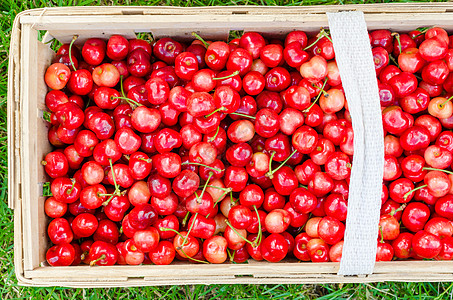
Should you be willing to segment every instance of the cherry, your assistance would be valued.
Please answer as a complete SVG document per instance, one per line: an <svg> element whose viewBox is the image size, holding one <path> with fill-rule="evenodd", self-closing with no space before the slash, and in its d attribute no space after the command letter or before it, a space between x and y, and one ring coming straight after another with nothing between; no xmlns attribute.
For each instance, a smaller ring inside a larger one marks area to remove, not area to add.
<svg viewBox="0 0 453 300"><path fill-rule="evenodd" d="M334 217L338 219L340 221L346 221L347 213L347 202L343 197L342 195L333 193L329 195L328 195L326 199L324 200L323 205L324 210L327 216Z"/></svg>
<svg viewBox="0 0 453 300"><path fill-rule="evenodd" d="M55 151L47 154L45 158L42 162L42 166L43 165L46 172L51 178L55 178L60 177L67 175L69 168L68 160L67 159L64 153L63 153Z"/></svg>
<svg viewBox="0 0 453 300"><path fill-rule="evenodd" d="M116 247L112 244L101 241L95 241L91 246L88 254L91 266L97 265L101 266L102 265L114 265L118 259L118 251Z"/></svg>
<svg viewBox="0 0 453 300"><path fill-rule="evenodd" d="M377 244L376 261L391 261L394 255L394 251L392 246L388 243L382 242L378 242Z"/></svg>
<svg viewBox="0 0 453 300"><path fill-rule="evenodd" d="M344 224L334 217L327 216L322 218L318 225L318 234L320 238L328 244L335 244L343 239L345 228Z"/></svg>
<svg viewBox="0 0 453 300"><path fill-rule="evenodd" d="M61 63L55 63L53 64L47 68L45 75L45 81L48 87L49 86L51 89L56 90L60 90L64 88L70 79L70 78L72 74L68 66L65 65Z"/></svg>
<svg viewBox="0 0 453 300"><path fill-rule="evenodd" d="M69 223L66 219L62 218L56 218L51 221L48 226L47 232L50 239L54 244L69 243L72 241L74 236L71 227Z"/></svg>
<svg viewBox="0 0 453 300"><path fill-rule="evenodd" d="M170 65L174 63L176 58L179 54L183 52L183 46L178 42L177 42L170 38L161 38L156 42L154 46L153 51L154 56L161 60Z"/></svg>
<svg viewBox="0 0 453 300"><path fill-rule="evenodd" d="M156 248L149 252L149 255L152 262L157 265L169 265L174 259L175 255L175 251L174 247L172 243L168 241L160 241Z"/></svg>
<svg viewBox="0 0 453 300"><path fill-rule="evenodd" d="M94 234L98 227L98 222L95 216L89 213L83 213L76 216L72 223L72 229L75 235L79 237L88 237Z"/></svg>
<svg viewBox="0 0 453 300"><path fill-rule="evenodd" d="M315 238L309 240L306 245L308 252L310 258L312 262L328 262L329 260L329 246L321 239Z"/></svg>
<svg viewBox="0 0 453 300"><path fill-rule="evenodd" d="M71 244L67 243L60 243L60 244L53 246L47 250L46 255L46 259L50 266L68 266L72 264L76 258L76 253L74 248Z"/></svg>
<svg viewBox="0 0 453 300"><path fill-rule="evenodd" d="M51 186L50 186L52 194L56 200L60 202L69 204L74 202L78 199L81 194L81 185L73 179L71 179L64 177L58 177L52 181Z"/></svg>
<svg viewBox="0 0 453 300"><path fill-rule="evenodd" d="M394 254L397 258L404 259L410 258L413 253L412 246L412 242L413 234L406 232L400 234L397 238L393 240L392 245L394 252Z"/></svg>
<svg viewBox="0 0 453 300"><path fill-rule="evenodd" d="M314 83L321 80L326 77L328 72L327 67L327 63L326 59L321 56L315 55L317 56L314 56L307 62L302 63L300 67L300 74L309 81Z"/></svg>
<svg viewBox="0 0 453 300"><path fill-rule="evenodd" d="M107 205L103 204L104 205L104 212L109 219L113 221L118 222L122 220L126 212L129 208L131 203L138 205L138 203L134 201L132 189L132 187L129 191L129 198L125 196L114 196L109 200ZM130 198L131 202L128 202Z"/></svg>
<svg viewBox="0 0 453 300"><path fill-rule="evenodd" d="M48 197L50 198L47 198L44 204L44 207L46 215L52 218L58 218L62 217L66 214L68 207L67 203L63 203L58 201L53 197Z"/></svg>
<svg viewBox="0 0 453 300"><path fill-rule="evenodd" d="M434 217L426 223L424 229L425 231L438 237L443 240L443 239L447 237L451 237L453 234L453 226L450 220L444 218L438 217Z"/></svg>
<svg viewBox="0 0 453 300"><path fill-rule="evenodd" d="M291 216L289 212L283 209L275 209L271 211L270 211L268 215L266 217L264 223L266 230L271 233L282 233L287 230L291 222Z"/></svg>
<svg viewBox="0 0 453 300"><path fill-rule="evenodd" d="M130 74L135 77L144 77L148 75L151 71L150 55L147 51L142 48L137 48L130 51L127 57L126 64L127 62L127 69Z"/></svg>
<svg viewBox="0 0 453 300"><path fill-rule="evenodd" d="M260 246L261 253L264 259L270 262L278 262L282 260L287 255L289 246L284 237L280 234L276 233L273 233L263 240Z"/></svg>
<svg viewBox="0 0 453 300"><path fill-rule="evenodd" d="M412 246L415 253L419 256L423 258L433 258L437 256L440 252L442 248L442 244L441 240L437 237L425 231L421 230L415 234L412 240Z"/></svg>

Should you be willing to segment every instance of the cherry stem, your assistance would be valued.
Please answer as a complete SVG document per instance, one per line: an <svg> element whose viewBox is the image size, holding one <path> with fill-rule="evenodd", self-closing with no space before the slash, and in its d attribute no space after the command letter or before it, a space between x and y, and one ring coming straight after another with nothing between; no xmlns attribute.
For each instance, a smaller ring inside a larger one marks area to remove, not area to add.
<svg viewBox="0 0 453 300"><path fill-rule="evenodd" d="M175 233L182 238L184 238L184 236L178 232L178 231L171 228L161 227L159 227L159 230L162 231L170 231Z"/></svg>
<svg viewBox="0 0 453 300"><path fill-rule="evenodd" d="M318 41L324 37L328 38L330 42L332 42L333 43L328 34L324 28L321 28L321 29L318 35L316 40L311 44L303 49L304 51L309 49L315 45Z"/></svg>
<svg viewBox="0 0 453 300"><path fill-rule="evenodd" d="M393 63L399 68L399 65L395 58L390 54L389 55L390 61L391 59Z"/></svg>
<svg viewBox="0 0 453 300"><path fill-rule="evenodd" d="M141 157L137 159L145 162L150 163L152 160L148 158L149 159L146 159Z"/></svg>
<svg viewBox="0 0 453 300"><path fill-rule="evenodd" d="M123 83L123 75L120 75L120 89L122 97L125 97L126 99L126 96L124 92Z"/></svg>
<svg viewBox="0 0 453 300"><path fill-rule="evenodd" d="M382 226L379 226L380 236L380 243L384 243L383 232Z"/></svg>
<svg viewBox="0 0 453 300"><path fill-rule="evenodd" d="M234 257L236 252L237 251L233 250L233 254L232 255L228 248L227 247L226 251L227 249L227 252L230 262L235 263L234 261Z"/></svg>
<svg viewBox="0 0 453 300"><path fill-rule="evenodd" d="M301 184L298 186L306 189L308 189L308 186L306 186Z"/></svg>
<svg viewBox="0 0 453 300"><path fill-rule="evenodd" d="M393 216L398 212L404 210L406 208L407 204L403 204L397 209L392 209L392 211L390 213L391 216Z"/></svg>
<svg viewBox="0 0 453 300"><path fill-rule="evenodd" d="M302 111L304 112L308 112L316 103L320 98L321 94L321 92L317 95L317 97L313 103L306 109ZM325 85L326 87L327 81L328 79L326 78L321 89L322 90L320 91L324 91Z"/></svg>
<svg viewBox="0 0 453 300"><path fill-rule="evenodd" d="M221 111L225 111L226 109L225 107L222 107L218 108L207 115L204 116L204 118L207 118L211 116L217 112Z"/></svg>
<svg viewBox="0 0 453 300"><path fill-rule="evenodd" d="M209 46L209 44L199 35L195 32L192 32L192 36L193 36L197 39L202 42L205 47L208 48Z"/></svg>
<svg viewBox="0 0 453 300"><path fill-rule="evenodd" d="M179 249L186 257L187 258L193 261L199 262L200 263L209 264L209 262L199 260L188 256L182 248Z"/></svg>
<svg viewBox="0 0 453 300"><path fill-rule="evenodd" d="M253 205L253 207L257 215L258 225L258 234L255 240L256 242L257 240L257 247L261 244L262 234L262 230L260 217L257 209L256 205ZM254 248L256 248L255 246Z"/></svg>
<svg viewBox="0 0 453 300"><path fill-rule="evenodd" d="M74 35L69 46L69 57L71 65L75 72L77 69L76 70L75 66L72 59L72 49L73 43L77 40L78 36L79 35Z"/></svg>
<svg viewBox="0 0 453 300"><path fill-rule="evenodd" d="M239 237L248 243L254 248L258 247L257 246L255 242L252 242L243 236L230 224L228 220L225 220L225 222Z"/></svg>
<svg viewBox="0 0 453 300"><path fill-rule="evenodd" d="M209 166L204 164L193 162L184 162L180 164L183 165L196 165L200 166L205 167L212 170L217 172L221 172L225 170L224 169L220 169L212 167Z"/></svg>
<svg viewBox="0 0 453 300"><path fill-rule="evenodd" d="M213 206L214 208L218 203L224 196L230 192L231 191L224 191L226 192L222 193L222 195L218 197L216 201ZM208 214L207 218L209 216Z"/></svg>
<svg viewBox="0 0 453 300"><path fill-rule="evenodd" d="M107 206L113 198L115 195L111 195L107 200L102 203L103 206Z"/></svg>
<svg viewBox="0 0 453 300"><path fill-rule="evenodd" d="M427 187L427 185L424 185L420 186L416 188L415 188L408 192L404 194L403 198L406 200L409 196L412 193L416 191L425 187Z"/></svg>
<svg viewBox="0 0 453 300"><path fill-rule="evenodd" d="M190 214L190 212L188 211L185 216L181 223L183 226L186 226L187 221Z"/></svg>
<svg viewBox="0 0 453 300"><path fill-rule="evenodd" d="M453 96L449 98L444 102L439 105L440 108L442 109L444 105L453 99Z"/></svg>
<svg viewBox="0 0 453 300"><path fill-rule="evenodd" d="M395 32L390 35L394 36L398 43L398 45L400 53L402 52L402 47L399 33Z"/></svg>
<svg viewBox="0 0 453 300"><path fill-rule="evenodd" d="M321 87L317 86L319 85L313 84L313 86L321 90L319 91L322 92L325 97L328 97L329 95L324 89L324 85Z"/></svg>
<svg viewBox="0 0 453 300"><path fill-rule="evenodd" d="M228 192L232 191L232 189L230 188L223 188L215 186L209 185L207 187L213 188L221 190Z"/></svg>
<svg viewBox="0 0 453 300"><path fill-rule="evenodd" d="M97 262L102 260L106 258L106 255L104 254L103 253L100 257L95 260L94 260L90 262L90 266L94 266Z"/></svg>
<svg viewBox="0 0 453 300"><path fill-rule="evenodd" d="M46 111L43 111L43 119L48 122L50 123L51 121L51 113Z"/></svg>
<svg viewBox="0 0 453 300"><path fill-rule="evenodd" d="M256 118L253 116L248 115L240 113L232 112L234 113L231 113L229 114L236 115L250 118L255 120Z"/></svg>
<svg viewBox="0 0 453 300"><path fill-rule="evenodd" d="M423 170L435 171L439 171L449 174L453 175L453 172L451 171L441 169L426 167L424 167Z"/></svg>
<svg viewBox="0 0 453 300"><path fill-rule="evenodd" d="M109 160L110 168L112 169L110 169L112 173L112 178L114 183L115 189L114 194L119 194L120 192L119 186L117 185L115 176L113 167L112 160L111 158L107 159Z"/></svg>
<svg viewBox="0 0 453 300"><path fill-rule="evenodd" d="M75 179L71 179L72 185L71 189L70 189L65 192L69 195L71 194L74 188L76 182Z"/></svg>
<svg viewBox="0 0 453 300"><path fill-rule="evenodd" d="M110 99L119 99L126 100L130 105L131 103L138 107L143 106L143 105L129 98L125 97L113 97Z"/></svg>
<svg viewBox="0 0 453 300"><path fill-rule="evenodd" d="M201 199L203 196L205 192L207 186L212 176L214 175L212 171L211 173L210 171L209 176L203 188L199 198L201 201Z"/></svg>
<svg viewBox="0 0 453 300"><path fill-rule="evenodd" d="M270 175L269 177L272 179L272 177L271 178L270 176L272 176L273 173L272 170L272 164L273 158L276 153L274 150L271 154L271 156L269 162L269 169L268 174L270 174Z"/></svg>
<svg viewBox="0 0 453 300"><path fill-rule="evenodd" d="M193 228L195 222L198 215L198 213L196 213L195 212L193 221L186 235L183 240L183 242L181 246L181 248L185 246L188 240L188 237L190 233Z"/></svg>
<svg viewBox="0 0 453 300"><path fill-rule="evenodd" d="M214 80L222 80L230 78L235 76L239 74L239 71L234 71L232 74L221 77L219 77L211 78Z"/></svg>
<svg viewBox="0 0 453 300"><path fill-rule="evenodd" d="M420 32L420 33L413 37L413 39L422 35L426 33L426 31L427 31L431 28L433 27L422 27L415 29Z"/></svg>
<svg viewBox="0 0 453 300"><path fill-rule="evenodd" d="M273 170L268 172L268 177L270 177L282 167L283 167L288 160L298 151L296 150L295 150L291 153L292 154L288 156L277 168Z"/></svg>
<svg viewBox="0 0 453 300"><path fill-rule="evenodd" d="M215 134L213 137L208 138L208 142L213 142L217 136L219 132L220 126L218 126Z"/></svg>

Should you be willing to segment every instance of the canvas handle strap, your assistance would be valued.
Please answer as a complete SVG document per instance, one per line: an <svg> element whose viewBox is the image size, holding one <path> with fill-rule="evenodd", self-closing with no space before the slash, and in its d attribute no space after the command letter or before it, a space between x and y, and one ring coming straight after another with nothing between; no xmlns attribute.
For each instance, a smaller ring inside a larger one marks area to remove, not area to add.
<svg viewBox="0 0 453 300"><path fill-rule="evenodd" d="M380 212L384 161L384 145L382 119L376 75L366 23L362 12L340 12L338 13L327 13L336 59L352 120L352 125L354 133L354 151L349 189L348 209L342 258L338 275L346 275L372 274L374 267L377 247L378 227Z"/></svg>

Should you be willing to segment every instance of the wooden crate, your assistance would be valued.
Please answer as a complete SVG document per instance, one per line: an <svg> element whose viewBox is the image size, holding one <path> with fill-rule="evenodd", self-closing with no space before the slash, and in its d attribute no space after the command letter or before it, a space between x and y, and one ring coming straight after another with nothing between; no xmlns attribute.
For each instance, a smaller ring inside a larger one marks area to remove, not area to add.
<svg viewBox="0 0 453 300"><path fill-rule="evenodd" d="M43 76L54 55L48 45L38 41L38 31L47 31L44 41L55 38L63 42L69 42L74 34L79 35L79 43L90 37L108 37L113 34L120 34L132 39L136 32L151 32L155 38L169 36L184 40L191 39L192 30L209 39L226 39L231 30L257 31L269 37L273 36L280 37L295 29L313 33L328 25L325 12L356 10L364 11L369 30L384 28L401 31L408 31L418 27L438 25L453 32L453 4L442 3L438 4L404 4L286 7L213 7L193 8L159 7L82 7L36 9L23 12L16 17L13 28L10 52L8 91L8 136L9 206L15 209L14 217L15 241L15 271L20 285L49 286L93 287L229 283L316 283L394 281L453 281L453 261L406 261L377 263L373 276L337 276L339 263L303 263L289 260L279 263L272 263L251 261L246 264L197 265L179 262L166 266L122 266L100 267L79 266L73 267L50 267L45 263L45 253L50 244L46 232L48 221L43 208L45 199L42 195L42 183L48 180L40 162L51 149L47 139L47 124L42 118L42 112L45 108L44 100L47 90Z"/></svg>

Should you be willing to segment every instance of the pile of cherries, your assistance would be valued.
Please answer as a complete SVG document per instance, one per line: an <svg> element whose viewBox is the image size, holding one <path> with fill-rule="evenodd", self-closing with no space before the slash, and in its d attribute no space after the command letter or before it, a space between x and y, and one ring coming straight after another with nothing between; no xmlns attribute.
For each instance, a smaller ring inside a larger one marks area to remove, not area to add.
<svg viewBox="0 0 453 300"><path fill-rule="evenodd" d="M151 43L140 39L129 40L117 35L106 41L95 38L87 40L79 50L73 42L60 46L54 62L46 71L45 80L50 90L45 99L48 110L42 115L50 123L48 139L56 149L45 157L43 165L50 178L51 197L45 201L45 212L52 220L48 226L48 236L54 245L47 251L46 260L51 266L132 264L170 264L174 259L199 263L246 262L249 258L277 262L287 257L316 262L341 261L353 148L353 130L331 40L327 31L321 30L318 35L308 38L303 31L293 31L283 40L266 40L260 33L249 32L227 43L222 41L206 42L199 36L189 45L165 37ZM385 166L377 259L412 258L453 259L453 174L449 169L452 162L453 134L445 129L453 129L452 106L448 95L453 93L453 48L447 33L441 28L423 28L404 35L380 29L370 33L379 86L385 133Z"/></svg>

